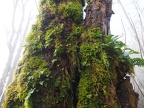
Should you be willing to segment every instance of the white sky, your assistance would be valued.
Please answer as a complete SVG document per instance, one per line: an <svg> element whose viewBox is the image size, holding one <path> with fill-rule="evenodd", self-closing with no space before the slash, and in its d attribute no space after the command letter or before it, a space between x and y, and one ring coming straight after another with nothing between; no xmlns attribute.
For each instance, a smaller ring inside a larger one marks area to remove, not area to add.
<svg viewBox="0 0 144 108"><path fill-rule="evenodd" d="M13 9L13 5L12 1L14 0L3 0L2 2L1 0L0 7L0 79L2 74L2 73L5 66L6 60L7 62L8 53L7 42L7 38L5 30L10 30L11 28L12 15ZM31 12L31 17L32 15L31 22L32 23L33 23L35 19L37 14L38 14L38 12L35 2L35 0L28 0L26 9L27 14L25 14L25 19L24 19L26 22L27 18L28 14L29 16L29 12ZM17 14L16 22L18 22L14 25L17 27L18 26L21 14L21 6L19 3L19 9L18 9L16 14ZM37 4L39 0L36 0ZM27 0L22 0L25 1Z"/></svg>
<svg viewBox="0 0 144 108"><path fill-rule="evenodd" d="M120 4L115 1L119 1L117 0L112 0L116 2L113 5L113 9L115 13L116 14L112 15L111 22L111 30L112 34L118 35L123 37L120 39L124 41L125 34L124 31L123 25L126 27L125 28L127 40L127 45L128 43L129 47L131 47L136 50L139 50L135 47L135 43L136 45L138 44L134 41L136 41L134 32L130 26L128 19L127 20L126 16L123 11ZM142 0L121 0L122 3L127 13L131 18L133 20L134 24L135 25L137 30L138 30L139 34L137 35L141 35L140 32L141 32L140 29L141 25L140 27L140 21L134 4L133 1L137 1L136 2L139 6L139 10L138 10L141 15L143 13L142 10L144 7L144 1ZM144 16L141 16L142 19L144 19ZM123 24L122 26L122 21L123 23Z"/></svg>
<svg viewBox="0 0 144 108"><path fill-rule="evenodd" d="M0 7L0 14L1 12L0 17L0 75L2 73L7 59L8 53L6 45L6 40L5 29L5 25L7 25L7 23L8 23L10 19L9 20L9 16L11 12L9 11L11 11L11 7L10 2L7 2L7 0L3 0L2 2L1 0Z"/></svg>

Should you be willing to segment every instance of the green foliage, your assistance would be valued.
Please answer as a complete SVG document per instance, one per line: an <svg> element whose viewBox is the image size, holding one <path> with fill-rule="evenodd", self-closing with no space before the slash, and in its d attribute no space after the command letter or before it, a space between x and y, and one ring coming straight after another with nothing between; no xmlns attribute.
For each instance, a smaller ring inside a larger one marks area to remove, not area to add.
<svg viewBox="0 0 144 108"><path fill-rule="evenodd" d="M137 52L129 48L126 48L126 46L123 42L119 41L118 42L119 37L111 35L106 37L103 37L101 32L98 29L94 28L90 28L92 29L88 29L85 33L85 37L81 37L83 42L80 47L81 70L80 75L80 80L78 88L78 103L77 107L80 108L89 108L102 107L106 107L107 105L105 99L109 98L110 92L108 88L114 82L115 84L116 78L116 74L121 73L125 74L125 73L129 72L129 73L133 72L133 66L137 64L138 65L142 66L144 60L135 58L134 59L130 58L131 53L132 54L137 54ZM118 103L115 102L114 104L118 106ZM126 55L125 52L129 52Z"/></svg>
<svg viewBox="0 0 144 108"><path fill-rule="evenodd" d="M53 28L48 30L46 33L45 40L46 40L45 47L47 47L49 45L54 45L55 44L55 40L53 39L60 37L62 36L60 36L64 26L63 24L60 24L58 25L57 26Z"/></svg>
<svg viewBox="0 0 144 108"><path fill-rule="evenodd" d="M29 101L28 100L34 92L35 90L35 88L31 89L30 89L25 99L25 101Z"/></svg>
<svg viewBox="0 0 144 108"><path fill-rule="evenodd" d="M110 84L110 82L112 78L112 75L111 78L109 72L105 71L101 65L97 63L92 63L94 64L90 64L92 65L84 71L82 71L81 76L81 77L78 88L79 93L78 96L78 101L79 99L78 106L76 107L81 108L91 108L104 107L106 104L104 100L104 98L108 96L108 92L107 88Z"/></svg>
<svg viewBox="0 0 144 108"><path fill-rule="evenodd" d="M138 54L138 52L126 47L126 46L122 41L118 41L119 37L117 36L109 35L111 36L108 36L104 38L104 42L102 44L102 48L106 51L109 56L109 58L108 56L109 60L115 59L116 60L120 63L122 63L127 64L125 68L129 68L129 73L132 73L133 71L133 67L134 65L143 66L143 62L144 60L139 58L131 58L130 55L134 54Z"/></svg>
<svg viewBox="0 0 144 108"><path fill-rule="evenodd" d="M142 67L144 66L144 59L138 58L134 58L132 59L133 65L136 65Z"/></svg>
<svg viewBox="0 0 144 108"><path fill-rule="evenodd" d="M83 17L82 6L78 1L76 1L74 2L60 3L59 8L58 6L59 13L58 11L59 15L63 15L64 17L69 19L69 20L74 22L78 24L82 23L83 21L82 17L83 19L82 15Z"/></svg>
<svg viewBox="0 0 144 108"><path fill-rule="evenodd" d="M84 30L83 26L79 26L73 25L72 29L73 27L72 32L73 37L74 36L76 36L80 37Z"/></svg>
<svg viewBox="0 0 144 108"><path fill-rule="evenodd" d="M18 107L22 105L22 103L19 99L18 95L16 94L18 94L17 81L16 79L15 79L8 88L6 92L6 94L5 101L2 105L3 108L20 108Z"/></svg>
<svg viewBox="0 0 144 108"><path fill-rule="evenodd" d="M43 13L44 11L47 12L46 10L49 9L54 15L56 12L56 6L55 2L52 1L54 0L40 0L40 9ZM44 15L44 13L42 14L43 15ZM40 14L40 15L41 15L41 14Z"/></svg>
<svg viewBox="0 0 144 108"><path fill-rule="evenodd" d="M38 84L39 86L39 84L45 87L47 84L49 80L50 71L47 69L48 65L46 61L42 60L42 58L40 57L35 56L37 57L32 57L28 60L27 61L24 65L22 69L22 71L18 80L21 82L21 80L25 82L24 85L24 86L29 87L27 88L31 90L27 90L31 93L30 91L33 90L35 90L35 86L36 88ZM21 94L24 95L24 93ZM28 92L27 96L29 94Z"/></svg>
<svg viewBox="0 0 144 108"><path fill-rule="evenodd" d="M40 3L38 4L43 5L45 4L47 0L40 0Z"/></svg>
<svg viewBox="0 0 144 108"><path fill-rule="evenodd" d="M33 108L33 106L32 99L31 98L27 99L24 103L24 108Z"/></svg>
<svg viewBox="0 0 144 108"><path fill-rule="evenodd" d="M61 82L61 78L59 76L55 81L54 86L57 87L59 86Z"/></svg>
<svg viewBox="0 0 144 108"><path fill-rule="evenodd" d="M42 34L41 30L40 32L40 26L39 28L38 24L36 24L32 26L32 29L28 36L27 35L26 41L24 45L25 48L28 53L27 56L36 55L40 54L38 55L40 55L42 51L42 50L44 47L43 43L44 41Z"/></svg>
<svg viewBox="0 0 144 108"><path fill-rule="evenodd" d="M107 87L111 85L111 82L113 78L116 78L109 71L110 63L108 57L109 56L105 50L103 50L102 44L101 39L102 41L102 36L100 31L99 30L94 28L95 29L90 29L85 33L85 37L86 38L82 39L86 41L80 46L81 64L82 67L79 85L78 88L79 93L78 94L78 100L79 100L77 108L87 108L102 107L106 106L105 99L105 97L107 97L109 93L108 89Z"/></svg>
<svg viewBox="0 0 144 108"><path fill-rule="evenodd" d="M48 65L46 61L42 59L43 58L39 56L35 56L33 57L27 58L27 60L22 66L21 72L18 76L18 77L10 86L8 90L11 90L11 91L11 95L10 92L7 92L7 98L9 98L6 102L7 102L7 105L13 106L15 108L19 108L19 107L24 105L24 108L33 108L32 98L31 97L34 93L39 91L39 87L48 88L48 87L50 83L49 81L51 77L50 76L50 71L47 69ZM10 99L9 101L10 97L12 98L11 101ZM4 106L6 104L5 102ZM16 104L14 103L17 102ZM14 104L9 104L12 103ZM14 89L12 90L10 89ZM22 104L23 103L25 104Z"/></svg>

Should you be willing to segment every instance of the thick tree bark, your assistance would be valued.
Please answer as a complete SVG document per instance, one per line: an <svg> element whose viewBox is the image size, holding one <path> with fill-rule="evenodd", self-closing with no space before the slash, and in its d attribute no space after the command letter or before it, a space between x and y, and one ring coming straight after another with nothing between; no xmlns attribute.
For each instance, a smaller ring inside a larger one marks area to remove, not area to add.
<svg viewBox="0 0 144 108"><path fill-rule="evenodd" d="M85 26L86 28L90 28L93 27L98 28L102 31L104 35L109 35L110 33L110 20L112 13L113 15L112 6L112 0L88 0L88 5L85 11L86 11Z"/></svg>

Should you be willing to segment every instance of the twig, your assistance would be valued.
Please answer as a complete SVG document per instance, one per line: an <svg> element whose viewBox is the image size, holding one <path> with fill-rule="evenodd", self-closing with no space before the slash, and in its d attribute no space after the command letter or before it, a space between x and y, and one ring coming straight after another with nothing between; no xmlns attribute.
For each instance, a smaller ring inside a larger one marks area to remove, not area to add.
<svg viewBox="0 0 144 108"><path fill-rule="evenodd" d="M35 2L38 12L40 13L36 0L35 1Z"/></svg>
<svg viewBox="0 0 144 108"><path fill-rule="evenodd" d="M126 43L126 32L125 27L121 18L121 22L123 27L125 38L125 45Z"/></svg>
<svg viewBox="0 0 144 108"><path fill-rule="evenodd" d="M144 98L144 94L140 87L134 78L131 76L131 77L134 81L140 91Z"/></svg>

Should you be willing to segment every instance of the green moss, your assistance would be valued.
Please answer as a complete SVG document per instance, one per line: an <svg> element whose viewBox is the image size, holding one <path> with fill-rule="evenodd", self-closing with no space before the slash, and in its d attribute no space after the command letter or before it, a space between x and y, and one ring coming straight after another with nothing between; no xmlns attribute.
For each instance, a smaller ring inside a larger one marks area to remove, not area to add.
<svg viewBox="0 0 144 108"><path fill-rule="evenodd" d="M104 107L106 104L105 100L106 98L107 96L108 98L109 91L107 87L109 87L111 85L111 81L113 76L110 72L106 71L103 66L97 63L92 63L88 68L81 72L80 80L78 88L79 93L78 96L79 99L78 106L76 107L81 108L87 108Z"/></svg>
<svg viewBox="0 0 144 108"><path fill-rule="evenodd" d="M18 81L19 81L20 85L20 86L24 85L24 88L21 89L23 89L28 87L29 88L34 88L39 84L41 83L39 82L46 80L46 78L48 78L50 74L49 70L47 69L48 65L46 61L41 59L43 58L42 57L34 56L36 57L32 57L26 62L25 63L22 68L22 72L20 73ZM22 92L21 90L20 94ZM23 93L22 93L23 95L25 94ZM24 84L23 83L24 81Z"/></svg>
<svg viewBox="0 0 144 108"><path fill-rule="evenodd" d="M60 86L61 80L61 78L60 77L56 78L56 79L54 83L55 88L56 87Z"/></svg>
<svg viewBox="0 0 144 108"><path fill-rule="evenodd" d="M134 65L131 58L127 55L128 56L124 56L124 53L126 46L123 42L119 41L117 36L113 36L103 37L101 32L98 29L94 28L89 28L85 33L83 38L83 36L81 37L83 42L80 47L80 56L81 64L80 81L78 87L78 103L77 107L80 108L86 108L103 107L101 108L107 107L107 103L108 104L105 100L109 97L110 94L109 87L118 82L117 77L119 77L123 78L124 74L133 72L133 67ZM115 101L112 102L117 106L119 106L119 104ZM134 54L133 50L129 49L127 49L131 52L131 50ZM118 76L121 74L123 76Z"/></svg>
<svg viewBox="0 0 144 108"><path fill-rule="evenodd" d="M18 90L17 85L17 81L16 78L8 88L6 92L6 97L4 102L2 106L4 108L20 108L18 107L22 105L22 103L19 99L18 94L17 96L18 92L17 88Z"/></svg>
<svg viewBox="0 0 144 108"><path fill-rule="evenodd" d="M84 30L84 27L81 25L75 25L73 24L72 30L72 34L73 36L77 36L77 39L80 37Z"/></svg>
<svg viewBox="0 0 144 108"><path fill-rule="evenodd" d="M108 96L109 92L107 88L107 87L111 85L112 77L113 77L112 73L110 73L108 69L109 67L108 55L107 54L102 48L101 45L101 32L97 29L91 29L86 32L85 41L80 47L81 63L82 69L80 75L80 80L78 88L78 103L77 107L80 108L88 108L101 107L105 107L106 105L105 98Z"/></svg>
<svg viewBox="0 0 144 108"><path fill-rule="evenodd" d="M49 9L52 13L53 14L57 13L56 12L56 5L54 1L52 0L40 0L40 10L43 12L45 11L45 13L47 9ZM44 14L44 13L43 13L43 14Z"/></svg>
<svg viewBox="0 0 144 108"><path fill-rule="evenodd" d="M33 108L33 104L30 98L24 102L24 107L27 108Z"/></svg>
<svg viewBox="0 0 144 108"><path fill-rule="evenodd" d="M7 98L10 98L5 100L7 101L4 103L4 107L6 103L6 105L15 106L14 108L19 108L21 106L25 106L25 108L32 108L32 101L31 96L33 93L38 91L40 86L44 88L47 88L49 84L50 76L50 71L47 69L48 65L46 61L42 59L42 57L35 56L33 57L27 58L27 60L23 65L20 74L19 73L18 77L10 86L7 93ZM10 93L9 91L11 91L11 95ZM11 101L10 99L11 97ZM12 89L14 90L11 90Z"/></svg>
<svg viewBox="0 0 144 108"><path fill-rule="evenodd" d="M24 45L25 49L25 51L24 55L26 55L26 59L28 56L36 55L40 55L42 51L43 47L44 49L43 41L44 43L44 38L42 34L42 30L41 32L40 28L38 24L37 24L33 25L33 26L30 33L28 35L26 39L26 41Z"/></svg>
<svg viewBox="0 0 144 108"><path fill-rule="evenodd" d="M74 2L60 3L59 8L58 6L59 15L63 15L64 17L69 19L71 21L75 23L80 24L84 21L83 20L82 17L83 19L82 15L83 17L82 6L79 2L76 1Z"/></svg>
<svg viewBox="0 0 144 108"><path fill-rule="evenodd" d="M60 39L61 38L61 34L64 27L64 25L62 24L60 24L55 27L51 29L47 30L45 37L46 42L45 43L45 47L47 47L49 45L53 45L57 44L60 40L53 40L56 39ZM59 46L59 45L58 44L58 46Z"/></svg>

